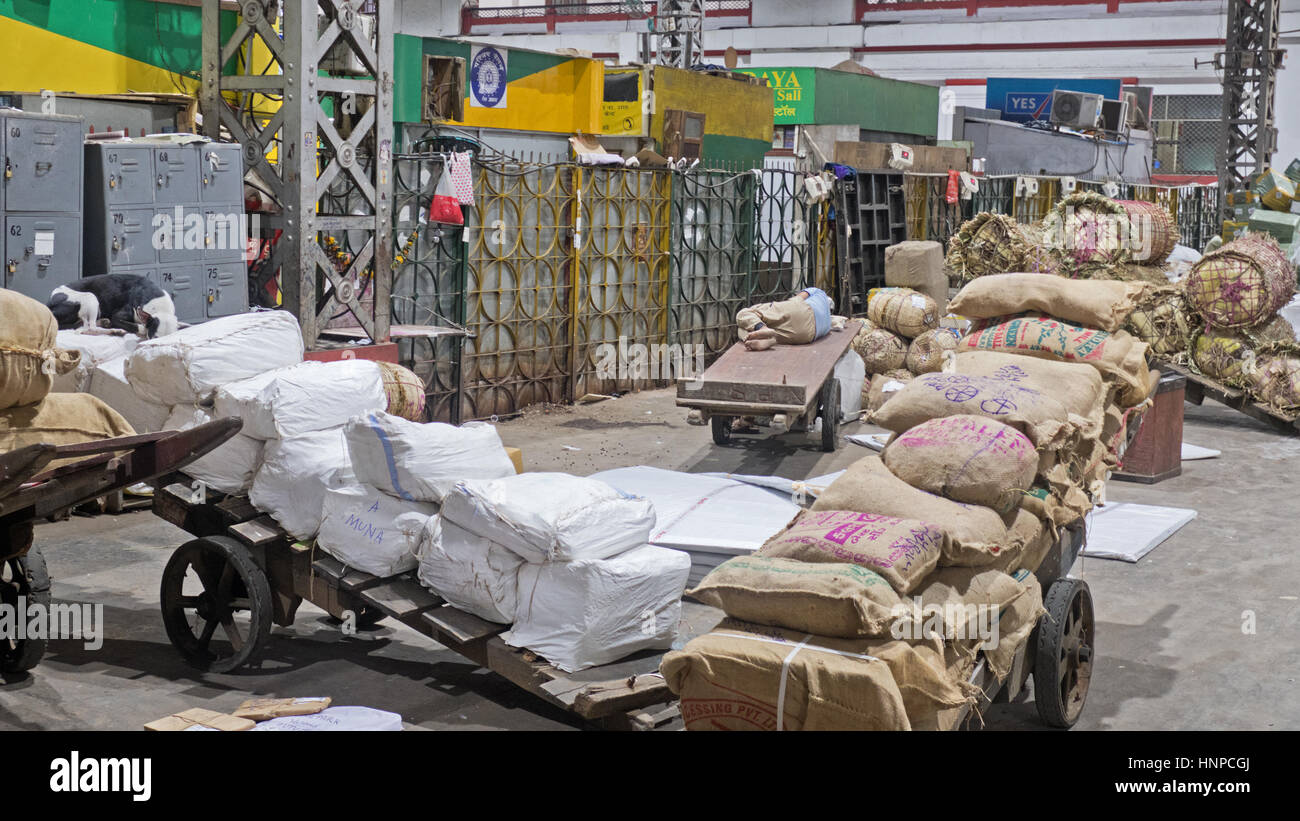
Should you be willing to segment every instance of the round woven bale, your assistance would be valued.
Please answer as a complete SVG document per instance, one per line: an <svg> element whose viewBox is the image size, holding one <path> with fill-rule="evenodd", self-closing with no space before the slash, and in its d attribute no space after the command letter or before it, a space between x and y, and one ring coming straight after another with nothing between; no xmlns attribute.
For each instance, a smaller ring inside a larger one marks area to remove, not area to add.
<svg viewBox="0 0 1300 821"><path fill-rule="evenodd" d="M866 373L876 374L904 367L907 351L907 343L900 337L889 330L872 325L859 331L852 343L852 348L863 360Z"/></svg>
<svg viewBox="0 0 1300 821"><path fill-rule="evenodd" d="M909 346L905 362L906 367L909 372L916 375L941 371L943 364L944 352L956 350L959 337L958 331L950 328L938 328L926 332L914 339Z"/></svg>
<svg viewBox="0 0 1300 821"><path fill-rule="evenodd" d="M1288 416L1296 416L1300 410L1300 347L1285 344L1278 346L1269 346L1277 351L1273 353L1258 354L1256 370L1251 379L1251 391L1261 401Z"/></svg>
<svg viewBox="0 0 1300 821"><path fill-rule="evenodd" d="M387 400L387 412L411 421L426 422L427 414L425 387L423 381L412 371L395 363L378 362L384 390Z"/></svg>
<svg viewBox="0 0 1300 821"><path fill-rule="evenodd" d="M1296 272L1275 240L1268 235L1250 233L1205 256L1193 266L1184 283L1184 291L1188 304L1211 326L1228 329L1249 328L1263 324L1288 302L1295 291Z"/></svg>
<svg viewBox="0 0 1300 821"><path fill-rule="evenodd" d="M1214 328L1192 331L1190 342L1190 352L1193 364L1205 375L1231 387L1249 387L1258 367L1258 351L1269 349L1276 344L1295 344L1295 329L1282 317L1278 316L1261 326L1244 331L1234 331Z"/></svg>
<svg viewBox="0 0 1300 821"><path fill-rule="evenodd" d="M982 212L963 224L950 241L945 263L963 281L990 274L1027 271L1026 258L1031 250L1044 245L1035 227L1018 223L1011 216Z"/></svg>
<svg viewBox="0 0 1300 821"><path fill-rule="evenodd" d="M934 299L927 295L908 288L877 288L868 292L868 318L879 327L889 330L907 339L913 339L938 326L939 319L938 306Z"/></svg>
<svg viewBox="0 0 1300 821"><path fill-rule="evenodd" d="M1145 265L1161 265L1173 250L1179 238L1176 224L1168 210L1158 204L1133 200L1114 200L1096 192L1082 191L1068 195L1056 204L1047 218L1045 228L1052 246L1061 250L1078 265L1097 262L1112 263L1133 261Z"/></svg>
<svg viewBox="0 0 1300 821"><path fill-rule="evenodd" d="M1178 287L1166 285L1162 287L1148 289L1127 321L1125 328L1147 344L1152 355L1158 358L1172 361L1184 358L1195 319L1190 314L1182 290Z"/></svg>

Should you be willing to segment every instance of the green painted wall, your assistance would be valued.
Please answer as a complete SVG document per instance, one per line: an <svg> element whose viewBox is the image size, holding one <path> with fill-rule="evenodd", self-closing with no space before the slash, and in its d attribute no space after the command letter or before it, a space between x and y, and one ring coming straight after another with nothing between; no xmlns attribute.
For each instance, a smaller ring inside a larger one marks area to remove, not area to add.
<svg viewBox="0 0 1300 821"><path fill-rule="evenodd" d="M939 89L929 85L818 68L815 79L815 102L814 123L827 125L856 124L865 129L930 137L937 136Z"/></svg>
<svg viewBox="0 0 1300 821"><path fill-rule="evenodd" d="M762 167L765 155L771 148L771 140L758 140L731 136L705 133L702 141L703 167L719 163L738 163L751 167Z"/></svg>

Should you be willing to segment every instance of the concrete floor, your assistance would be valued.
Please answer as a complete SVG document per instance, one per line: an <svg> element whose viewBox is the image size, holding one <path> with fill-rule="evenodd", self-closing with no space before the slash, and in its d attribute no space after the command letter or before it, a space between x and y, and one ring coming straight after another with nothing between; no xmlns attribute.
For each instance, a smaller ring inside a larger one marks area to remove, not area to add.
<svg viewBox="0 0 1300 821"><path fill-rule="evenodd" d="M1093 729L1300 729L1300 652L1300 561L1293 487L1300 485L1300 439L1279 434L1234 411L1207 401L1204 407L1187 406L1185 441L1224 450L1219 459L1184 463L1184 475L1153 486L1111 482L1110 499L1195 508L1200 517L1136 565L1097 559L1082 559L1074 571L1092 587L1097 610L1098 657L1089 698L1078 727ZM558 729L578 727L569 717L403 626L388 626L366 635L346 638L320 611L304 603L293 629L276 628L261 671L236 675L199 675L181 663L165 637L158 611L158 585L163 565L186 535L145 511L40 525L36 534L51 569L56 600L103 603L107 633L102 649L86 650L79 641L58 641L31 675L0 684L0 729L137 729L146 721L195 705L228 712L248 697L330 695L336 704L358 704L399 712L411 727L473 729ZM578 408L537 408L499 426L505 443L523 448L526 469L585 473L638 463L694 472L723 471L803 478L839 470L867 452L849 443L833 454L822 454L808 435L740 437L727 448L714 447L706 429L687 426L669 391L649 391ZM988 727L1004 729L1040 729L1028 695L1012 705L996 705L984 716ZM1256 633L1242 634L1244 611L1255 613ZM845 432L876 430L853 424Z"/></svg>

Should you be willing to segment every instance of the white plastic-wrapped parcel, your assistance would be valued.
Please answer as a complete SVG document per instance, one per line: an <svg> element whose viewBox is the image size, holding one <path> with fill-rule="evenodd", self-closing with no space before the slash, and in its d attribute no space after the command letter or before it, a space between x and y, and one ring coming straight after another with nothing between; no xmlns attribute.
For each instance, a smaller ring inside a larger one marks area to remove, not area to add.
<svg viewBox="0 0 1300 821"><path fill-rule="evenodd" d="M468 480L457 483L443 498L442 516L471 532L496 542L531 562L562 561L605 558L647 543L656 519L653 507L649 500L619 491L601 481L559 473L523 473L493 480Z"/></svg>
<svg viewBox="0 0 1300 821"><path fill-rule="evenodd" d="M380 410L354 418L344 427L355 473L359 480L400 498L439 502L457 481L468 479L491 479L515 475L515 470L494 426L481 422L471 422L458 426L440 423L416 423Z"/></svg>
<svg viewBox="0 0 1300 821"><path fill-rule="evenodd" d="M563 670L570 672L614 661L640 650L669 648L677 635L683 594L690 566L690 556L679 551L646 545L608 559L524 564L519 571L515 625L501 637L510 646L527 648Z"/></svg>
<svg viewBox="0 0 1300 821"><path fill-rule="evenodd" d="M235 417L245 421L245 435L247 435L248 420L253 414L252 408L263 389L279 375L295 367L301 367L309 363L298 364L269 370L250 377L221 385L215 392L213 401L214 418Z"/></svg>
<svg viewBox="0 0 1300 821"><path fill-rule="evenodd" d="M518 570L524 562L517 554L485 538L469 532L439 515L428 519L420 536L418 580L452 605L489 621L508 624L514 620Z"/></svg>
<svg viewBox="0 0 1300 821"><path fill-rule="evenodd" d="M248 498L255 507L270 514L285 530L298 539L309 539L315 536L320 526L324 496L327 489L355 484L342 429L337 428L284 439L270 441L265 444L262 467L257 472Z"/></svg>
<svg viewBox="0 0 1300 821"><path fill-rule="evenodd" d="M232 315L195 325L166 336L140 342L127 360L125 373L131 385L143 400L165 405L196 404L207 400L219 386L273 369L302 361L304 348L300 328L295 317L286 311L274 310Z"/></svg>
<svg viewBox="0 0 1300 821"><path fill-rule="evenodd" d="M123 373L127 357L121 357L100 363L91 374L88 393L95 396L123 416L137 433L161 431L170 413L170 407L144 400L134 392Z"/></svg>
<svg viewBox="0 0 1300 821"><path fill-rule="evenodd" d="M75 369L65 374L56 375L53 380L52 392L89 392L91 376L97 366L110 360L124 357L133 351L141 338L134 334L117 335L101 333L93 333L72 329L57 331L56 347L65 350L76 350L81 352L80 361Z"/></svg>
<svg viewBox="0 0 1300 821"><path fill-rule="evenodd" d="M840 382L841 417L849 420L862 409L862 389L866 379L864 362L858 353L850 347L836 363L833 370L833 377Z"/></svg>
<svg viewBox="0 0 1300 821"><path fill-rule="evenodd" d="M361 706L338 706L327 708L319 713L296 716L284 716L257 723L250 731L367 731L402 731L402 720L400 714Z"/></svg>
<svg viewBox="0 0 1300 821"><path fill-rule="evenodd" d="M387 400L378 363L369 360L353 359L330 362L305 362L297 366L279 370L270 378L252 401L243 405L244 433L262 439L283 438L341 426L355 416L385 409Z"/></svg>
<svg viewBox="0 0 1300 821"><path fill-rule="evenodd" d="M416 557L421 532L429 519L437 513L437 505L398 499L365 484L325 490L322 506L322 517L316 544L348 566L378 576L385 577L414 569L418 563Z"/></svg>
<svg viewBox="0 0 1300 821"><path fill-rule="evenodd" d="M235 494L246 492L251 486L262 461L263 442L239 433L199 459L192 462L182 470L185 474L222 493ZM186 430L209 422L213 417L212 410L199 406L187 406L181 405L174 408L163 426L167 430Z"/></svg>

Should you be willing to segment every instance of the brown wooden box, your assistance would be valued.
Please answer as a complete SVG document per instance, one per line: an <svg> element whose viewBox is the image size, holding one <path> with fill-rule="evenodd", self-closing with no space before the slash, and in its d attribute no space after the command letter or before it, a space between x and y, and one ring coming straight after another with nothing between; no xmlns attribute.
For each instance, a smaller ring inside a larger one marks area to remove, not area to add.
<svg viewBox="0 0 1300 821"><path fill-rule="evenodd" d="M1181 474L1181 453L1186 379L1183 375L1170 372L1162 375L1156 390L1153 407L1143 415L1138 432L1122 459L1119 469L1112 474L1114 479L1147 483L1155 483Z"/></svg>

